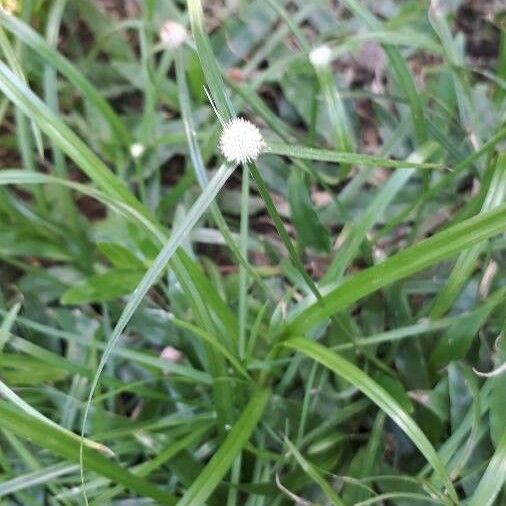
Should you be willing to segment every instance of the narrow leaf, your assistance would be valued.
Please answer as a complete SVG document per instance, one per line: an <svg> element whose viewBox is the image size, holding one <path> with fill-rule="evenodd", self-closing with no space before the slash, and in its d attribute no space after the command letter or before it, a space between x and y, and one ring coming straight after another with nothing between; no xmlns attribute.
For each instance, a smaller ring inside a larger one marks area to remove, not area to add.
<svg viewBox="0 0 506 506"><path fill-rule="evenodd" d="M357 367L336 353L317 343L304 338L294 338L282 343L286 347L299 352L317 361L358 388L387 414L406 434L417 447L431 465L446 487L453 500L458 503L457 495L450 478L436 451L427 438L410 416L406 413L395 399L383 388Z"/></svg>
<svg viewBox="0 0 506 506"><path fill-rule="evenodd" d="M232 465L236 457L244 447L258 423L263 413L270 396L269 391L260 391L254 395L245 408L241 415L220 447L213 457L179 502L177 506L192 506L202 504L206 501L223 478Z"/></svg>

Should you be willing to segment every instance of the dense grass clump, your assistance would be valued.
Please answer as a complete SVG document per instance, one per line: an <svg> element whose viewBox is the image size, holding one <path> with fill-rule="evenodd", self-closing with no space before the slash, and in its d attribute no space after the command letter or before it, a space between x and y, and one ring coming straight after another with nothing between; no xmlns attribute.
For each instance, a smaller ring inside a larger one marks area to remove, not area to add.
<svg viewBox="0 0 506 506"><path fill-rule="evenodd" d="M0 501L3 505L289 505L506 505L505 235L506 227L506 12L497 1L343 0L180 0L15 0L0 3Z"/></svg>

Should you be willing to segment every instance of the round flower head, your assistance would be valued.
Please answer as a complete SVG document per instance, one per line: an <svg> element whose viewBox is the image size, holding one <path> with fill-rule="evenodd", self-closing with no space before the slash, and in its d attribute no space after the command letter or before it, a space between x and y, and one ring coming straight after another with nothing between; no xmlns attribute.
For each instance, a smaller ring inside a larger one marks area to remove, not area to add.
<svg viewBox="0 0 506 506"><path fill-rule="evenodd" d="M324 67L329 65L332 56L332 52L330 48L326 45L322 45L312 50L309 55L309 59L311 63L314 67Z"/></svg>
<svg viewBox="0 0 506 506"><path fill-rule="evenodd" d="M174 21L167 21L160 30L160 38L163 44L170 49L175 49L185 42L188 37L188 34L185 27L179 23Z"/></svg>
<svg viewBox="0 0 506 506"><path fill-rule="evenodd" d="M258 128L251 122L242 118L235 118L224 125L219 144L220 150L227 161L239 164L256 161L265 147L265 142Z"/></svg>
<svg viewBox="0 0 506 506"><path fill-rule="evenodd" d="M166 346L162 351L159 357L170 362L174 363L178 363L182 362L183 358L184 358L182 352L179 350L171 346Z"/></svg>
<svg viewBox="0 0 506 506"><path fill-rule="evenodd" d="M135 143L130 146L130 153L133 158L139 158L144 152L145 148L143 144L141 143Z"/></svg>

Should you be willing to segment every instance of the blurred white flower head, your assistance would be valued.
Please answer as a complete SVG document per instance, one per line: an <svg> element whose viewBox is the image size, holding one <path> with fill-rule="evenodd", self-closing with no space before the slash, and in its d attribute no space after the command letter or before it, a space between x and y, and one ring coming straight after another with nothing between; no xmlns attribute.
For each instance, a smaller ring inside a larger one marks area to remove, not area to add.
<svg viewBox="0 0 506 506"><path fill-rule="evenodd" d="M312 50L309 55L309 59L311 63L314 67L324 67L330 64L332 56L332 52L330 48L326 45L322 45Z"/></svg>
<svg viewBox="0 0 506 506"><path fill-rule="evenodd" d="M143 144L141 143L135 143L130 146L130 153L133 158L139 158L144 152L145 148Z"/></svg>
<svg viewBox="0 0 506 506"><path fill-rule="evenodd" d="M168 362L175 363L180 363L183 359L183 354L177 349L171 346L166 346L162 351L160 355L160 358L167 360Z"/></svg>
<svg viewBox="0 0 506 506"><path fill-rule="evenodd" d="M237 163L246 163L256 161L266 146L262 135L259 129L251 122L242 118L235 118L224 125L219 144L220 149L223 155L228 162Z"/></svg>
<svg viewBox="0 0 506 506"><path fill-rule="evenodd" d="M179 23L175 21L166 21L160 30L160 38L162 42L167 48L171 49L175 49L182 45L186 41L188 37L187 31L185 27Z"/></svg>

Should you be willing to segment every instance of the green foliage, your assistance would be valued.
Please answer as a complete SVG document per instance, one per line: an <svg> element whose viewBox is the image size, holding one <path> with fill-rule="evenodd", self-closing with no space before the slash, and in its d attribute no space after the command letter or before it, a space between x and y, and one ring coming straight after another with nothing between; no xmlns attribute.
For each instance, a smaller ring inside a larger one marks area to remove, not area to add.
<svg viewBox="0 0 506 506"><path fill-rule="evenodd" d="M506 129L504 13L491 6L486 16L470 1L441 2L345 0L341 2L264 0L245 2L21 1L15 15L0 9L0 325L0 497L1 504L147 504L281 506L295 503L321 505L506 505L505 361ZM266 144L259 159L241 168L224 161L218 145L222 127L236 115L249 119L260 128ZM183 24L189 36L180 47L169 47L159 34L168 19ZM331 61L311 64L311 50L327 45Z"/></svg>

